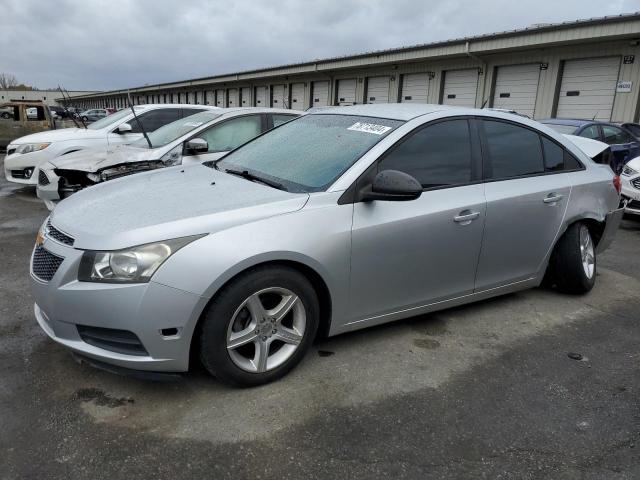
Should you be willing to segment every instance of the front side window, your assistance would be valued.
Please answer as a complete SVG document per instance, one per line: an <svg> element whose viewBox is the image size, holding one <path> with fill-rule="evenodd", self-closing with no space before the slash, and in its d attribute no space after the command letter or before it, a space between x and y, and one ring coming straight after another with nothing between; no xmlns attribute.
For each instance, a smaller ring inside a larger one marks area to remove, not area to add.
<svg viewBox="0 0 640 480"><path fill-rule="evenodd" d="M538 134L526 128L505 122L482 120L485 141L483 152L483 156L490 166L490 179L500 179L541 173L545 172L541 143Z"/></svg>
<svg viewBox="0 0 640 480"><path fill-rule="evenodd" d="M598 140L600 139L600 136L597 125L590 125L583 130L581 131L579 136L591 139Z"/></svg>
<svg viewBox="0 0 640 480"><path fill-rule="evenodd" d="M469 124L467 120L451 120L437 123L421 129L404 140L380 162L379 171L388 170L397 170L409 174L418 180L425 188L464 184L470 182L472 178L472 151Z"/></svg>
<svg viewBox="0 0 640 480"><path fill-rule="evenodd" d="M154 131L149 133L148 136L153 148L164 146L193 130L207 123L212 121L222 114L211 111L207 111L186 117L163 126ZM148 143L144 137L130 144L134 147L141 148L148 148ZM136 123L133 119L131 123ZM189 113L189 110L184 111Z"/></svg>
<svg viewBox="0 0 640 480"><path fill-rule="evenodd" d="M282 184L288 191L303 192L324 191L365 153L396 128L402 125L402 121L371 117L334 114L315 114L300 117L266 133L226 156L214 166L220 169L245 170L255 175L259 175Z"/></svg>
<svg viewBox="0 0 640 480"><path fill-rule="evenodd" d="M208 152L224 152L232 150L247 142L261 133L262 129L262 120L260 115L251 115L227 120L199 133L197 137L201 138L207 141L208 145Z"/></svg>
<svg viewBox="0 0 640 480"><path fill-rule="evenodd" d="M150 111L138 116L138 121L132 118L129 122L132 128L131 133L142 133L141 124L147 134L148 133L152 132L163 126L175 121L181 118L181 110L178 108L164 108L160 109L157 109Z"/></svg>
<svg viewBox="0 0 640 480"><path fill-rule="evenodd" d="M631 142L632 140L629 134L617 127L607 125L603 125L602 130L604 138L604 142L610 145L622 144Z"/></svg>

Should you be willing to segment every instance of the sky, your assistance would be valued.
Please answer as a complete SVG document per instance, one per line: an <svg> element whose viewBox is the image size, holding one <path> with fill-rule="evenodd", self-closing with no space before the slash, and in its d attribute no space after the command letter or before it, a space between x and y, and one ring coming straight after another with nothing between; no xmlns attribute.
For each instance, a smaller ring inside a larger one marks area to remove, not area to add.
<svg viewBox="0 0 640 480"><path fill-rule="evenodd" d="M108 90L181 80L417 44L526 27L533 24L565 21L640 11L640 0L445 0L170 0L0 0L0 72L14 74L20 82L43 89L60 85L69 90Z"/></svg>

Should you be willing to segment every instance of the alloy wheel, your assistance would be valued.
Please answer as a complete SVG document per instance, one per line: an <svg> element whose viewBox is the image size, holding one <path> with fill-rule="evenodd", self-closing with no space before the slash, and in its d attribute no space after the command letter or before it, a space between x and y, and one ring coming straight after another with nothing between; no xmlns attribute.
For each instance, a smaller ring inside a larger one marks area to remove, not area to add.
<svg viewBox="0 0 640 480"><path fill-rule="evenodd" d="M593 277L595 270L595 255L593 242L588 229L586 226L582 225L580 229L579 242L580 240L580 251L583 269L588 279Z"/></svg>

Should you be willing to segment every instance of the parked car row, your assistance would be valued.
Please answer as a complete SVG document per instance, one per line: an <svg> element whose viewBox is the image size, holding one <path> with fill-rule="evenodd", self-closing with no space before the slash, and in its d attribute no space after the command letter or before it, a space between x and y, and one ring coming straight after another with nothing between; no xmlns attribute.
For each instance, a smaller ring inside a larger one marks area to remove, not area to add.
<svg viewBox="0 0 640 480"><path fill-rule="evenodd" d="M309 113L263 109L221 109L176 105L173 122L150 122L146 137L123 141L137 125L130 111L121 111L97 122L89 128L14 142L7 169L39 168L39 195L57 204L39 231L30 266L37 322L52 339L69 348L82 361L117 372L183 372L195 358L223 382L244 386L263 384L283 376L301 361L317 334L333 335L540 285L543 280L568 293L587 293L596 281L597 255L610 245L621 218L619 177L607 166L591 160L611 148L593 139L565 136L538 122L506 112L420 104L384 104L329 108ZM137 117L145 124L173 106L136 107ZM202 110L186 117L187 107Z"/></svg>

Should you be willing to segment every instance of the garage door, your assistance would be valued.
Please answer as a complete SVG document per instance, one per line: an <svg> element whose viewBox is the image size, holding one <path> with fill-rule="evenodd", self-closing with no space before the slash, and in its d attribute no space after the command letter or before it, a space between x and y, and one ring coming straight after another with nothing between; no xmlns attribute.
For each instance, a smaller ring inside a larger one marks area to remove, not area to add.
<svg viewBox="0 0 640 480"><path fill-rule="evenodd" d="M251 89L248 87L244 87L240 89L240 105L243 107L249 107L252 105L251 100Z"/></svg>
<svg viewBox="0 0 640 480"><path fill-rule="evenodd" d="M533 118L537 94L540 71L540 63L533 64L506 66L498 67L496 76L493 103L494 108L510 109Z"/></svg>
<svg viewBox="0 0 640 480"><path fill-rule="evenodd" d="M216 101L215 105L218 107L223 107L225 106L224 95L224 90L220 89L216 90Z"/></svg>
<svg viewBox="0 0 640 480"><path fill-rule="evenodd" d="M428 103L429 88L430 82L428 73L417 73L415 74L404 74L402 80L402 85L401 102L406 103Z"/></svg>
<svg viewBox="0 0 640 480"><path fill-rule="evenodd" d="M304 102L305 84L303 83L295 83L291 85L291 103L290 108L298 110L304 110L305 108Z"/></svg>
<svg viewBox="0 0 640 480"><path fill-rule="evenodd" d="M565 61L564 66L556 116L562 118L570 118L593 119L605 121L610 120L618 77L620 65L620 57L597 58Z"/></svg>
<svg viewBox="0 0 640 480"><path fill-rule="evenodd" d="M227 103L228 107L236 107L239 105L238 102L238 89L234 88L227 90Z"/></svg>
<svg viewBox="0 0 640 480"><path fill-rule="evenodd" d="M342 79L338 80L337 97L337 105L353 105L356 100L356 79Z"/></svg>
<svg viewBox="0 0 640 480"><path fill-rule="evenodd" d="M445 71L443 95L443 104L470 107L475 107L476 97L478 82L478 69L472 69Z"/></svg>
<svg viewBox="0 0 640 480"><path fill-rule="evenodd" d="M324 106L329 105L329 81L317 81L312 83L312 106Z"/></svg>
<svg viewBox="0 0 640 480"><path fill-rule="evenodd" d="M285 100L285 85L274 85L272 88L272 107L279 108L287 108Z"/></svg>
<svg viewBox="0 0 640 480"><path fill-rule="evenodd" d="M389 103L389 76L380 76L378 77L369 77L367 80L367 93L364 101L371 104L380 103Z"/></svg>
<svg viewBox="0 0 640 480"><path fill-rule="evenodd" d="M268 104L268 86L259 86L255 88L255 102L254 106L261 107L259 106L266 107Z"/></svg>

